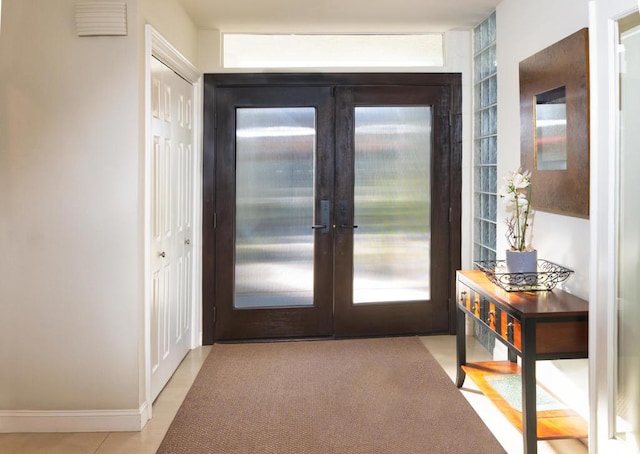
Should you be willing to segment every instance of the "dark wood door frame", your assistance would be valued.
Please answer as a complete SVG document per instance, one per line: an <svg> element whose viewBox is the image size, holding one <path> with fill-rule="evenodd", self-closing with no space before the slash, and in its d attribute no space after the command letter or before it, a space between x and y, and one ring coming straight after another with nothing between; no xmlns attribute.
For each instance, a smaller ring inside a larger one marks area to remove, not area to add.
<svg viewBox="0 0 640 454"><path fill-rule="evenodd" d="M215 129L205 125L216 125L215 106L216 89L220 87L281 86L365 86L369 85L386 86L437 86L448 91L451 102L448 112L440 113L442 121L448 122L450 132L448 156L450 161L449 190L450 212L449 226L450 232L448 245L444 247L449 253L449 265L442 276L447 279L448 295L448 307L449 333L455 333L455 272L461 265L461 182L462 150L461 77L460 73L381 73L341 74L307 73L305 74L205 74L204 79L204 89L203 184L203 245L202 302L203 344L213 344L215 336L215 326L216 310L214 277L216 272L215 219L216 208L215 203L216 136Z"/></svg>

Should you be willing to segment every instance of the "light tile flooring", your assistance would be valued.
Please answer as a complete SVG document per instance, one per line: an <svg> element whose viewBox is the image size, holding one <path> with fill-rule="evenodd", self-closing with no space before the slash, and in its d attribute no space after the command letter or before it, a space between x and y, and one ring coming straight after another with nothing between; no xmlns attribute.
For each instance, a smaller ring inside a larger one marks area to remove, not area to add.
<svg viewBox="0 0 640 454"><path fill-rule="evenodd" d="M507 421L503 415L478 389L471 379L467 378L461 389L462 393L505 449L510 454L521 454L523 450L522 434ZM428 349L454 382L455 381L456 371L456 359L455 336L431 336L421 338ZM538 441L538 454L588 454L587 440L580 440L564 439L566 440ZM467 337L467 361L492 361L492 356L481 344L471 337ZM579 368L577 373L586 374L586 370Z"/></svg>
<svg viewBox="0 0 640 454"><path fill-rule="evenodd" d="M141 432L95 433L28 433L0 434L0 454L54 454L151 454L155 453L179 407L199 370L211 347L206 346L194 350L189 353L156 401L153 406L153 418ZM508 423L502 415L477 389L471 380L466 380L462 392L509 454L517 454L522 452L522 439L520 433ZM420 338L452 379L455 377L455 336L433 336ZM580 454L589 452L584 444L575 440L559 440L550 442L538 442L538 450L539 454ZM469 361L491 360L489 353L474 340L470 339L467 345L467 357Z"/></svg>

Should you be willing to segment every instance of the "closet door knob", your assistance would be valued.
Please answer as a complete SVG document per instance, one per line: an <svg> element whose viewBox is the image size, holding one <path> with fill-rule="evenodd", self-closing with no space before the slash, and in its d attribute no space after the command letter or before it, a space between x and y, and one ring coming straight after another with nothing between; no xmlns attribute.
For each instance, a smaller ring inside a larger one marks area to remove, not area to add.
<svg viewBox="0 0 640 454"><path fill-rule="evenodd" d="M159 253L159 255L161 258L165 258L166 256L165 252L163 251Z"/></svg>

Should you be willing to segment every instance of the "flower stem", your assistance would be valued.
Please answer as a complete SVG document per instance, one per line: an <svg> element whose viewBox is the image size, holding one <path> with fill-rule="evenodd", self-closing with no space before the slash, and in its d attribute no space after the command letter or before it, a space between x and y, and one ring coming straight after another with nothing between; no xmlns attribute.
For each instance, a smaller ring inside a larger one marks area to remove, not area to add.
<svg viewBox="0 0 640 454"><path fill-rule="evenodd" d="M531 185L529 185L527 192L527 204L524 215L525 213L524 225L521 232L522 236L520 242L520 246L519 250L525 250L525 243L526 233L528 225L528 219L530 210L531 196L532 191L531 190Z"/></svg>
<svg viewBox="0 0 640 454"><path fill-rule="evenodd" d="M516 225L516 229L515 242L516 250L520 251L522 250L521 245L521 240L520 236L521 232L520 223L520 208L517 189L513 185L513 190L515 197L515 209Z"/></svg>

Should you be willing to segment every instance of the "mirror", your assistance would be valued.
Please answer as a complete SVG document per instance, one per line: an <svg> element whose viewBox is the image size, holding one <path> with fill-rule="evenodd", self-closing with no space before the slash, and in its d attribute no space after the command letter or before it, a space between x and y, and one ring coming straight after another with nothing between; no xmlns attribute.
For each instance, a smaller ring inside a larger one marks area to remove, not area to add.
<svg viewBox="0 0 640 454"><path fill-rule="evenodd" d="M536 95L534 104L535 110L535 140L534 144L535 166L536 170L567 170L567 123L566 100L566 90L563 86L558 88Z"/></svg>
<svg viewBox="0 0 640 454"><path fill-rule="evenodd" d="M520 62L519 67L521 126L520 130L521 148L521 168L531 170L532 191L531 203L534 210L584 218L589 218L589 120L588 31L585 27Z"/></svg>

